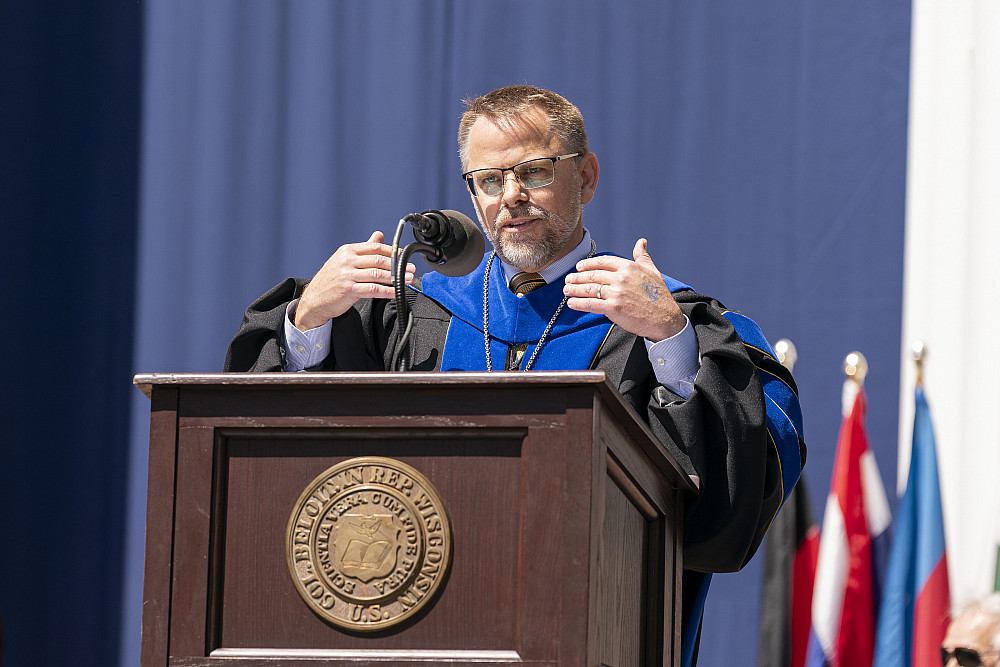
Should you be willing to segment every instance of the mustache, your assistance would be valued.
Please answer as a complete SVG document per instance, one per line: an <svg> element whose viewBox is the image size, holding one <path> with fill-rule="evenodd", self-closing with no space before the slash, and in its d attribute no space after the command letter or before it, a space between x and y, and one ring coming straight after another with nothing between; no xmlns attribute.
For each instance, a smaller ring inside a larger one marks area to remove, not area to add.
<svg viewBox="0 0 1000 667"><path fill-rule="evenodd" d="M520 218L530 218L548 219L549 215L548 211L537 207L529 203L524 203L511 208L504 208L496 217L494 221L494 227L497 228L513 219Z"/></svg>

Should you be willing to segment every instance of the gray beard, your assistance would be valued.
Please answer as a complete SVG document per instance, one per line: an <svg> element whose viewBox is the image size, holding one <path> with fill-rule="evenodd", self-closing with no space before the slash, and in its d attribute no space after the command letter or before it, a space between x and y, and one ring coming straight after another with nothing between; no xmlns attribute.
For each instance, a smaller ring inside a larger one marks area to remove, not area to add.
<svg viewBox="0 0 1000 667"><path fill-rule="evenodd" d="M498 256L503 262L523 269L544 267L560 256L567 250L566 246L576 229L582 207L578 193L571 207L571 215L567 217L547 212L527 204L511 209L504 220L527 216L540 218L546 226L542 238L521 240L501 233L496 220L488 229L484 224L484 229Z"/></svg>

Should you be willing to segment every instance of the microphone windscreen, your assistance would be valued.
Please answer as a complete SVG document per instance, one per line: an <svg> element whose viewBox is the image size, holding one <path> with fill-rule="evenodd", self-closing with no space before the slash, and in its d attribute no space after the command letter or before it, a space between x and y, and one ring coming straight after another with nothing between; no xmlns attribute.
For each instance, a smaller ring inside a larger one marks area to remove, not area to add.
<svg viewBox="0 0 1000 667"><path fill-rule="evenodd" d="M446 260L443 264L435 265L435 269L442 274L451 277L459 277L472 272L481 263L485 250L485 240L479 226L463 213L453 210L440 210L442 214L447 217L451 224L452 234L452 239L441 248Z"/></svg>

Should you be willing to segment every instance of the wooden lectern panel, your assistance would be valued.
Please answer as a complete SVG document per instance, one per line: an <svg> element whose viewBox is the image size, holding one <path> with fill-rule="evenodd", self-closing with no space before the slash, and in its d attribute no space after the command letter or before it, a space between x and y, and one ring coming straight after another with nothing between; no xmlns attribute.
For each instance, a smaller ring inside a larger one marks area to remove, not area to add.
<svg viewBox="0 0 1000 667"><path fill-rule="evenodd" d="M680 497L691 485L599 373L402 374L256 374L137 376L136 381L153 399L142 665L426 665L430 663L516 665L675 665L679 627ZM414 468L437 490L453 529L451 567L438 589L415 615L392 627L366 631L368 608L344 609L356 624L345 630L320 617L302 598L289 570L286 541L289 520L303 491L325 470L358 457L382 457Z"/></svg>
<svg viewBox="0 0 1000 667"><path fill-rule="evenodd" d="M285 555L285 532L291 510L301 492L318 474L338 462L357 456L382 456L399 460L421 471L436 487L448 509L454 533L454 553L472 556L454 559L447 585L448 604L435 604L406 628L386 632L378 641L385 648L490 650L515 646L520 500L523 430L485 429L451 432L443 431L415 432L411 429L361 429L361 433L313 431L308 439L275 440L265 433L226 432L222 467L226 472L226 536L219 536L223 552L220 602L213 611L218 620L218 634L212 645L227 648L366 648L373 641L368 635L334 632L302 602L291 582ZM498 610L494 624L478 628L466 620L485 609ZM263 587L261 581L287 582L288 586Z"/></svg>

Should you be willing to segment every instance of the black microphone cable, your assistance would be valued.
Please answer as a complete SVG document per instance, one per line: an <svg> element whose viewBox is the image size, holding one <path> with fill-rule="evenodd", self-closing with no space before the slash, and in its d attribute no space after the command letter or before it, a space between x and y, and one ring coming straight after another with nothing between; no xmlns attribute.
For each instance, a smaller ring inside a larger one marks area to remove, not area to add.
<svg viewBox="0 0 1000 667"><path fill-rule="evenodd" d="M485 249L485 241L477 226L464 214L451 210L429 210L422 213L410 214L399 220L392 244L391 261L391 271L397 315L397 322L403 329L390 365L391 370L405 371L410 369L409 350L409 339L413 325L413 316L409 311L405 296L406 265L414 251L423 254L426 262L435 265L442 274L453 277L465 275L474 270L480 263ZM399 249L403 231L407 223L413 226L415 241Z"/></svg>

